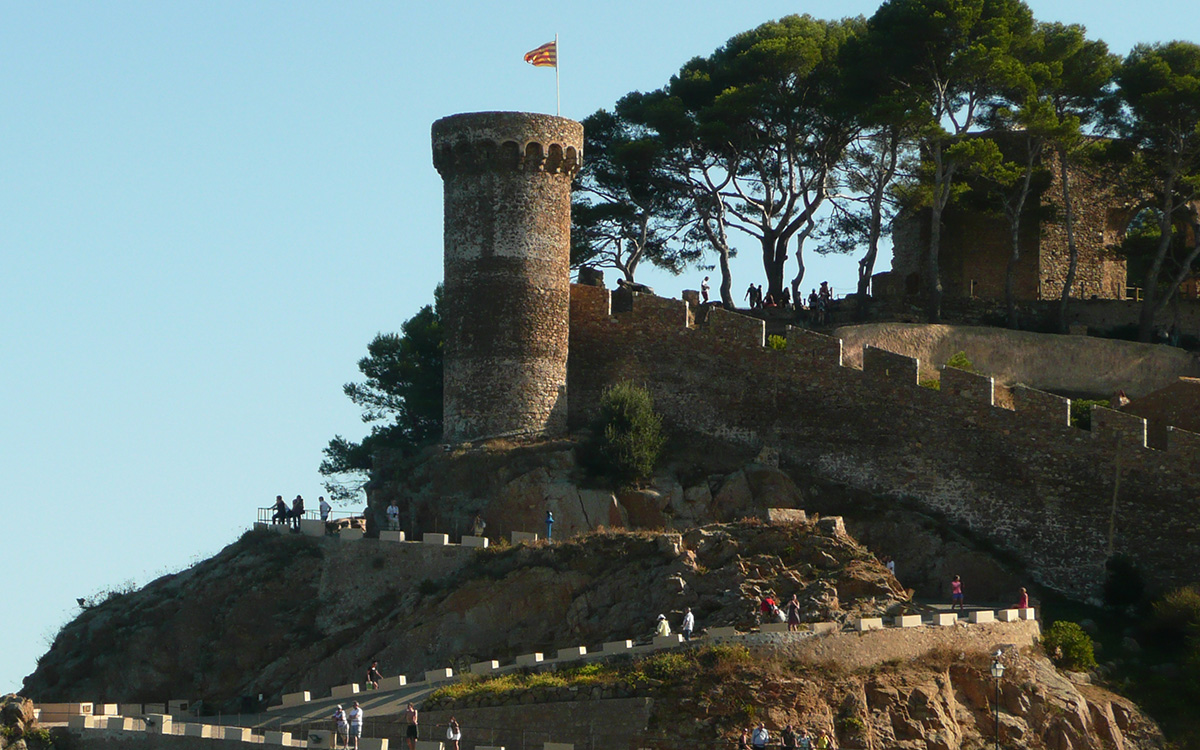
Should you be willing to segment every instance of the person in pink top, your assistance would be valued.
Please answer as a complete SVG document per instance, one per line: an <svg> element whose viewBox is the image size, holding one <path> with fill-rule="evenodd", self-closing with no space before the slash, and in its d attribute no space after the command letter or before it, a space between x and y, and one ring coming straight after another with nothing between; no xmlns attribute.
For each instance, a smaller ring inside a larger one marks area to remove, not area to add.
<svg viewBox="0 0 1200 750"><path fill-rule="evenodd" d="M951 582L951 611L956 607L960 610L964 610L964 599L961 580L959 575L955 575Z"/></svg>

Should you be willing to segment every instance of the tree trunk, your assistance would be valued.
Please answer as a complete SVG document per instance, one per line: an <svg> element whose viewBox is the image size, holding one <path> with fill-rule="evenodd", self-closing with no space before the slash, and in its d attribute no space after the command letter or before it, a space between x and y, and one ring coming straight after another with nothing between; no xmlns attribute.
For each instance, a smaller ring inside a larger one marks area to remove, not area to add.
<svg viewBox="0 0 1200 750"><path fill-rule="evenodd" d="M940 278L938 257L939 253L942 210L936 199L931 209L930 226L930 239L926 270L927 278L927 321L933 325L941 322L942 287Z"/></svg>
<svg viewBox="0 0 1200 750"><path fill-rule="evenodd" d="M943 296L943 289L940 278L940 265L939 261L940 239L943 210L949 199L950 183L953 170L944 165L942 147L940 142L933 145L932 152L935 163L934 192L930 215L930 238L926 269L927 305L927 319L930 324L941 323L941 308Z"/></svg>
<svg viewBox="0 0 1200 750"><path fill-rule="evenodd" d="M1075 242L1074 231L1074 214L1070 188L1070 183L1067 157L1065 148L1060 147L1058 151L1062 197L1064 208L1064 221L1069 257L1068 269L1060 295L1057 312L1057 325L1060 333L1065 334L1069 331L1067 319L1068 303L1077 272L1078 260L1078 250Z"/></svg>
<svg viewBox="0 0 1200 750"><path fill-rule="evenodd" d="M1160 238L1156 250L1154 260L1143 281L1143 300L1139 317L1138 340L1142 342L1151 342L1154 331L1154 318L1158 309L1157 300L1157 284L1172 240L1175 173L1171 173L1164 181L1162 214L1159 221Z"/></svg>
<svg viewBox="0 0 1200 750"><path fill-rule="evenodd" d="M1020 233L1021 217L1030 189L1035 161L1041 150L1027 140L1026 145L1027 151L1025 168L1015 206L1009 206L1010 244L1010 257L1006 268L1005 291L1008 329L1019 330L1015 286L1015 278L1020 256Z"/></svg>
<svg viewBox="0 0 1200 750"><path fill-rule="evenodd" d="M731 273L729 263L729 250L727 245L722 245L719 249L719 266L721 274L720 295L723 306L730 311L736 308L732 296L732 284Z"/></svg>
<svg viewBox="0 0 1200 750"><path fill-rule="evenodd" d="M784 246L782 254L777 246L782 238L768 232L763 235L761 241L764 269L768 284L768 293L777 299L783 291L786 260L786 240L783 240Z"/></svg>

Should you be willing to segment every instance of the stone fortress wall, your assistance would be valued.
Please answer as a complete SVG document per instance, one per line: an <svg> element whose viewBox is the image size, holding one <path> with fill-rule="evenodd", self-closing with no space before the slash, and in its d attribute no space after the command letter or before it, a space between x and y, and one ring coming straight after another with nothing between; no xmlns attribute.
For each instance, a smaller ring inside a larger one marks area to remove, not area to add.
<svg viewBox="0 0 1200 750"><path fill-rule="evenodd" d="M1015 411L994 406L992 379L946 369L940 393L918 387L918 361L873 347L863 351L862 370L843 366L841 340L789 327L787 351L766 349L763 321L714 308L692 309L687 302L636 294L614 315L611 294L601 287L560 285L569 272L570 180L581 160L582 126L566 119L518 113L475 113L444 118L433 126L434 163L445 180L446 242L445 440L449 442L507 434L558 435L589 423L604 388L624 379L648 386L669 425L754 447L775 446L790 466L857 489L909 501L1020 557L1036 581L1076 596L1095 596L1111 553L1129 553L1157 585L1191 583L1200 553L1200 526L1193 522L1200 482L1200 435L1172 429L1164 452L1147 448L1145 419L1098 408L1090 432L1069 427L1069 400L1020 386L1014 391ZM478 300L491 304L493 314L479 314ZM462 307L469 299L475 314L468 320Z"/></svg>
<svg viewBox="0 0 1200 750"><path fill-rule="evenodd" d="M1014 390L1015 411L994 406L992 378L945 368L940 392L918 386L916 359L873 348L864 350L862 370L843 366L842 340L789 327L786 351L766 349L763 321L712 307L701 324L687 302L634 294L628 311L613 313L611 293L602 287L572 286L570 356L568 364L569 415L572 428L588 424L603 388L625 379L648 387L668 426L746 445L778 448L784 465L821 478L916 505L1015 555L1025 563L1033 580L1076 596L1095 596L1104 577L1111 522L1112 552L1131 555L1153 586L1193 583L1200 550L1200 528L1195 513L1200 492L1200 435L1172 429L1165 452L1147 448L1145 419L1097 408L1091 432L1069 427L1069 399L1019 386Z"/></svg>
<svg viewBox="0 0 1200 750"><path fill-rule="evenodd" d="M472 113L437 120L432 129L434 164L444 180L444 281L442 319L445 330L444 432L447 442L532 431L561 431L566 424L565 371L568 331L571 182L580 165L583 131L581 124L558 117L520 113Z"/></svg>

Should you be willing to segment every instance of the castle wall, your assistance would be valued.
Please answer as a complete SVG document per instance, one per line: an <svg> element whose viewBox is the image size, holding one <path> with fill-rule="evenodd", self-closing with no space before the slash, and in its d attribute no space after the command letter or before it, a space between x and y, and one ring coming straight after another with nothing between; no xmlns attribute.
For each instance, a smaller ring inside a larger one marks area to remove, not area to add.
<svg viewBox="0 0 1200 750"><path fill-rule="evenodd" d="M1100 419L1093 433L1069 427L1066 399L1026 389L1016 398L1017 412L989 405L983 397L966 398L917 386L914 366L881 356L870 374L840 365L840 349L827 344L777 351L762 347L762 322L714 308L710 323L687 327L687 303L635 295L631 311L610 316L609 292L603 288L574 286L571 299L571 336L568 372L571 424L582 427L591 419L603 387L628 379L649 388L668 428L686 429L747 445L777 447L787 464L830 481L915 504L1020 557L1036 581L1077 596L1096 595L1104 574L1114 480L1122 472L1116 504L1114 550L1132 555L1153 585L1183 584L1193 580L1200 551L1200 528L1192 523L1200 481L1195 469L1197 441L1181 432L1166 452L1136 446L1127 440L1129 426ZM789 330L789 341L805 338Z"/></svg>
<svg viewBox="0 0 1200 750"><path fill-rule="evenodd" d="M444 440L452 442L506 434L534 433L559 434L566 428L565 405L570 236L570 185L578 168L582 145L582 125L562 118L521 113L474 113L443 118L433 125L434 162L444 181L444 286L442 318L445 329L444 372Z"/></svg>

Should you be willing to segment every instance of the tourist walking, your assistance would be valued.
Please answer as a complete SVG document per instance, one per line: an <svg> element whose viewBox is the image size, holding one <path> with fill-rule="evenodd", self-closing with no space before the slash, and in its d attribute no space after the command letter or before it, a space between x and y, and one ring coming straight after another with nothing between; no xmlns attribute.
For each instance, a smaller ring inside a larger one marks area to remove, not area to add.
<svg viewBox="0 0 1200 750"><path fill-rule="evenodd" d="M341 705L338 705L332 717L335 724L335 731L333 743L334 749L338 748L338 739L340 736L341 742L341 746L344 748L348 747L349 726L347 716Z"/></svg>
<svg viewBox="0 0 1200 750"><path fill-rule="evenodd" d="M378 669L378 665L377 661L373 661L367 672L366 681L371 687L371 689L379 690L379 683L382 679L382 676Z"/></svg>
<svg viewBox="0 0 1200 750"><path fill-rule="evenodd" d="M358 750L359 742L362 732L364 713L360 705L356 700L348 713L349 725L349 735L352 742L353 750Z"/></svg>
<svg viewBox="0 0 1200 750"><path fill-rule="evenodd" d="M738 750L749 750L749 730L743 729L737 744Z"/></svg>
<svg viewBox="0 0 1200 750"><path fill-rule="evenodd" d="M781 743L783 748L787 749L796 748L796 734L790 724L787 724L781 733Z"/></svg>
<svg viewBox="0 0 1200 750"><path fill-rule="evenodd" d="M709 276L705 276L701 285L701 296L703 304L708 304L710 296Z"/></svg>
<svg viewBox="0 0 1200 750"><path fill-rule="evenodd" d="M461 731L460 726L455 717L451 716L448 723L446 736L450 743L451 750L459 750L459 742L461 739Z"/></svg>
<svg viewBox="0 0 1200 750"><path fill-rule="evenodd" d="M686 608L681 627L681 632L685 641L690 641L695 623L695 618L690 608Z"/></svg>
<svg viewBox="0 0 1200 750"><path fill-rule="evenodd" d="M548 510L546 514L545 522L546 526L546 540L552 540L552 529L554 522L554 517L552 512Z"/></svg>
<svg viewBox="0 0 1200 750"><path fill-rule="evenodd" d="M831 736L827 730L823 729L819 731L816 741L814 743L816 750L834 750L836 746Z"/></svg>
<svg viewBox="0 0 1200 750"><path fill-rule="evenodd" d="M955 575L951 582L951 610L953 611L956 607L961 611L965 611L964 604L964 599L962 583L959 575Z"/></svg>
<svg viewBox="0 0 1200 750"><path fill-rule="evenodd" d="M410 750L414 750L418 735L418 710L414 707L414 703L409 702L404 713L404 719L406 726L406 738Z"/></svg>
<svg viewBox="0 0 1200 750"><path fill-rule="evenodd" d="M664 614L659 614L657 621L655 631L655 636L669 636L671 633L669 624Z"/></svg>

